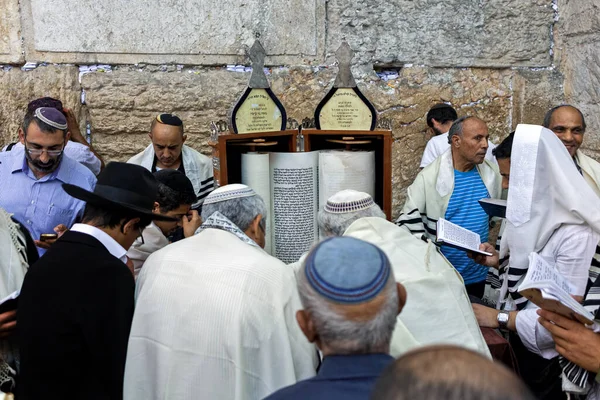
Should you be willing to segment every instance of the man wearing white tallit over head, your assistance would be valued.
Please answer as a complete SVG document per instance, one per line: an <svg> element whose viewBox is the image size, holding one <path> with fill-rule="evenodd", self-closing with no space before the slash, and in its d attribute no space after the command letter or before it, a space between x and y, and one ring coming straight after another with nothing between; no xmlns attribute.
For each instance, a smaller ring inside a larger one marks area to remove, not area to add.
<svg viewBox="0 0 600 400"><path fill-rule="evenodd" d="M263 201L248 185L230 184L215 190L205 199L202 211L203 224L195 235L170 245L150 255L138 277L136 291L136 306L128 348L124 384L124 398L141 400L162 399L177 400L182 399L261 399L281 388L315 375L318 359L316 349L304 336L295 320L295 312L302 308L296 286L294 271L264 251L266 209Z"/></svg>
<svg viewBox="0 0 600 400"><path fill-rule="evenodd" d="M488 128L486 123L477 117L467 116L455 121L449 131L450 148L421 171L407 190L406 201L396 223L407 230L419 239L423 236L435 241L437 221L442 218L478 234L482 242L486 242L489 234L490 219L478 202L483 198L499 198L501 193L501 179L495 164L485 159L488 146ZM479 298L483 298L488 269L468 258L466 252L443 244L440 249L444 255L462 276L469 294Z"/></svg>
<svg viewBox="0 0 600 400"><path fill-rule="evenodd" d="M324 236L348 236L364 240L381 248L390 260L396 281L403 284L407 293L407 301L404 309L398 316L390 347L391 356L396 357L416 347L435 344L452 344L469 348L489 357L489 351L475 317L461 276L455 269L439 252L434 244L417 239L407 231L386 220L385 215L369 194L352 190L344 190L330 197L318 216L319 228Z"/></svg>
<svg viewBox="0 0 600 400"><path fill-rule="evenodd" d="M557 269L571 283L573 290L571 294L579 300L585 295L587 286L598 276L590 270L590 263L600 236L600 200L577 170L568 151L553 132L540 126L528 125L519 125L514 136L510 136L497 148L506 148L505 144L511 140L509 159L499 160L502 176L509 187L506 216L506 226L498 255L489 243L482 244L482 249L493 252L494 256L476 257L477 261L492 267L498 267L498 257L508 256L508 270L502 274L501 311L475 304L473 306L480 326L511 330L511 343L517 356L522 377L539 399L567 398L563 391L581 392L573 383L578 377L571 374L568 364L559 360L551 335L538 321L537 306L520 295L517 291L520 279L526 274L529 264L529 255L533 252L537 253Z"/></svg>

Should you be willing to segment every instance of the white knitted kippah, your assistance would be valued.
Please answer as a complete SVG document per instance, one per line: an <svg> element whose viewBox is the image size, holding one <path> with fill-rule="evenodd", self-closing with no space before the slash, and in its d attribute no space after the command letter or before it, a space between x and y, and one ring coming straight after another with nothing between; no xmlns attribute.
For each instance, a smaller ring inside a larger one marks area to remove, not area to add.
<svg viewBox="0 0 600 400"><path fill-rule="evenodd" d="M247 186L242 184L228 184L213 191L206 197L203 204L211 204L232 199L239 198L255 196L256 194L254 190Z"/></svg>
<svg viewBox="0 0 600 400"><path fill-rule="evenodd" d="M336 214L354 212L367 209L371 207L375 204L372 197L367 193L351 190L342 190L329 198L324 207L324 211Z"/></svg>

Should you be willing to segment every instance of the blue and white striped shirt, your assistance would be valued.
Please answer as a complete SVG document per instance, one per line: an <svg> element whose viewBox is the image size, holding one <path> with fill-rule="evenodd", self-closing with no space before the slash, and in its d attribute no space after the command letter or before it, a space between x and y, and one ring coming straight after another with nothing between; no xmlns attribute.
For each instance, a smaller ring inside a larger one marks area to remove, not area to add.
<svg viewBox="0 0 600 400"><path fill-rule="evenodd" d="M478 169L475 167L467 172L454 171L454 188L444 218L449 221L469 230L479 234L482 243L488 241L489 229L489 217L479 204L478 200L490 197L488 191L479 174ZM441 250L444 255L462 276L465 284L470 284L485 281L488 268L478 264L468 257L465 251L442 245Z"/></svg>
<svg viewBox="0 0 600 400"><path fill-rule="evenodd" d="M28 166L23 149L13 149L11 152L0 152L0 206L10 213L14 214L14 218L23 224L29 231L33 238L37 240L44 233L54 233L53 228L60 224L64 224L69 228L75 223L76 219L82 215L85 203L68 195L62 188L62 183L68 183L79 186L90 191L94 189L96 182L96 176L86 167L66 156L63 156L59 167L52 173L38 180ZM38 248L39 254L43 255L45 250Z"/></svg>

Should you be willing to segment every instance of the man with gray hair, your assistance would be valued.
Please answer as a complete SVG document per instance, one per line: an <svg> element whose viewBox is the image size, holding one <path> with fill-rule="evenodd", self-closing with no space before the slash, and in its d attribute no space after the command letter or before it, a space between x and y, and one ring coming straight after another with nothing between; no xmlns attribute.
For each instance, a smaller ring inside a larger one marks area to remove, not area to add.
<svg viewBox="0 0 600 400"><path fill-rule="evenodd" d="M499 198L501 194L501 178L496 165L485 159L488 146L488 128L486 123L477 117L468 116L460 118L454 122L449 132L450 149L445 152L418 174L413 183L407 190L406 202L396 223L417 237L435 240L436 234L436 226L438 219L442 218L478 234L483 244L488 239L490 219L478 202L482 198ZM462 276L469 294L479 298L483 297L488 268L478 264L468 257L466 252L442 244L441 251Z"/></svg>
<svg viewBox="0 0 600 400"><path fill-rule="evenodd" d="M352 237L366 241L379 247L389 259L396 281L404 285L409 300L398 318L390 346L390 354L396 358L407 351L420 346L444 343L457 345L471 349L489 358L489 351L475 317L461 277L453 267L439 252L433 243L417 239L407 231L386 220L385 215L369 194L352 190L344 190L330 197L318 215L319 228L324 235Z"/></svg>
<svg viewBox="0 0 600 400"><path fill-rule="evenodd" d="M389 346L397 315L402 309L406 300L406 293L402 285L395 282L393 271L385 253L376 246L358 239L346 237L328 238L317 245L307 256L298 275L298 288L304 309L297 312L296 319L306 338L317 345L325 357L317 376L281 390L268 397L267 400L324 399L367 399L377 377L393 359L389 354Z"/></svg>
<svg viewBox="0 0 600 400"><path fill-rule="evenodd" d="M136 289L136 306L128 348L123 398L144 400L159 399L261 399L282 387L314 375L318 360L315 347L308 342L294 321L295 313L301 306L292 269L263 251L267 213L264 202L249 186L233 184L218 188L206 197L202 211L203 223L195 235L167 246L149 255L138 277Z"/></svg>

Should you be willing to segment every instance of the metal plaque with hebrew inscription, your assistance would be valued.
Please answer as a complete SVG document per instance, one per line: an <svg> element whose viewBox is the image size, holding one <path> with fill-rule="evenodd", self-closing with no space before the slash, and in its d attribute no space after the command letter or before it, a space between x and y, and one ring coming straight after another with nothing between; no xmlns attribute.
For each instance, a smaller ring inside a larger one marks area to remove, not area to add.
<svg viewBox="0 0 600 400"><path fill-rule="evenodd" d="M234 112L234 120L237 133L245 133L262 132L279 131L284 129L283 121L283 116L280 110L279 106L267 91L267 89L250 89L248 95L239 103Z"/></svg>

